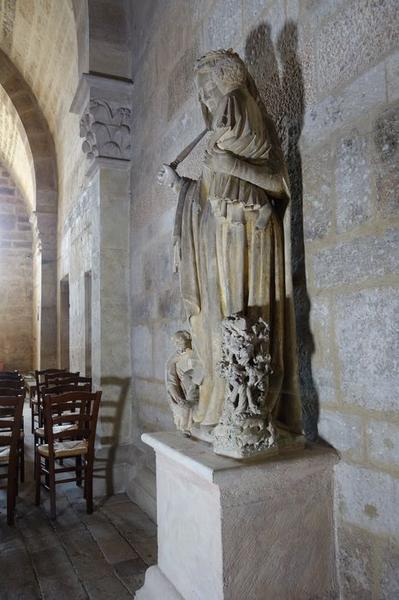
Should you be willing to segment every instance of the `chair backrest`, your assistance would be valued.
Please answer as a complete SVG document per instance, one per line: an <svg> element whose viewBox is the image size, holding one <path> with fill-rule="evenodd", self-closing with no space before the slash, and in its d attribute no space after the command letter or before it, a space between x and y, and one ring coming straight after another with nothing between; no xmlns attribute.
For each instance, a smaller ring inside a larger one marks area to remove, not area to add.
<svg viewBox="0 0 399 600"><path fill-rule="evenodd" d="M42 387L41 390L41 395L43 399L47 395L57 395L69 392L75 391L79 391L90 392L91 390L89 384L84 384L80 385L74 381L73 382L56 386Z"/></svg>
<svg viewBox="0 0 399 600"><path fill-rule="evenodd" d="M20 375L19 371L0 371L0 380L3 379L21 379L21 375Z"/></svg>
<svg viewBox="0 0 399 600"><path fill-rule="evenodd" d="M47 379L45 383L42 384L41 389L45 388L44 387L48 388L56 386L59 386L71 384L75 384L79 383L79 377L75 375L72 376L64 377L57 378L59 377Z"/></svg>
<svg viewBox="0 0 399 600"><path fill-rule="evenodd" d="M15 395L11 396L4 396L0 397L0 446L10 446L10 452L9 465L16 462L17 458L18 445L20 437L20 432L22 421L22 415L24 400L23 395Z"/></svg>
<svg viewBox="0 0 399 600"><path fill-rule="evenodd" d="M24 381L21 379L7 379L3 378L5 379L0 379L0 387L5 388L3 387L16 388L24 388Z"/></svg>
<svg viewBox="0 0 399 600"><path fill-rule="evenodd" d="M47 389L53 388L55 386L63 386L67 385L72 384L78 385L80 390L81 385L89 386L88 391L92 391L92 378L88 377L78 376L74 375L71 377L59 378L49 379L47 385Z"/></svg>
<svg viewBox="0 0 399 600"><path fill-rule="evenodd" d="M19 387L15 388L11 387L1 387L0 385L0 396L4 397L11 396L17 396L21 395L25 398L25 391L24 389Z"/></svg>
<svg viewBox="0 0 399 600"><path fill-rule="evenodd" d="M45 373L44 379L44 383L47 388L49 384L54 381L60 381L64 379L75 379L80 376L80 372L73 372L66 371L62 372L46 374Z"/></svg>
<svg viewBox="0 0 399 600"><path fill-rule="evenodd" d="M75 428L68 428L55 434L57 440L87 440L88 444L88 452L93 452L100 401L102 392L100 391L93 393L79 390L58 395L46 394L43 399L43 407L45 434L46 440L49 446L49 455L53 454L54 450L54 438L53 427L58 425L69 424L75 425Z"/></svg>
<svg viewBox="0 0 399 600"><path fill-rule="evenodd" d="M92 378L90 377L79 376L76 381L80 384L86 384L90 386L90 391L92 391Z"/></svg>
<svg viewBox="0 0 399 600"><path fill-rule="evenodd" d="M40 385L45 382L44 381L45 374L50 375L54 373L61 373L66 372L66 369L63 369L54 368L50 369L40 370L35 370L35 377L37 389L39 389Z"/></svg>

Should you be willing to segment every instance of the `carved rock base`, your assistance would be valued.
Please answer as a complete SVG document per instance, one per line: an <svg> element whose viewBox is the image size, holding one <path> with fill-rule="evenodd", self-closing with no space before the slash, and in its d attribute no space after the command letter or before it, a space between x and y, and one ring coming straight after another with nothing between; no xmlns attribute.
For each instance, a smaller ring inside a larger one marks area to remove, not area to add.
<svg viewBox="0 0 399 600"><path fill-rule="evenodd" d="M337 459L335 452L327 448L316 446L293 453L280 450L280 454L270 460L263 458L239 461L216 455L209 444L185 438L177 433L163 433L142 435L143 441L154 448L156 453L158 536L158 566L148 569L144 586L136 593L136 600L241 600L246 597L255 600L302 600L312 598L334 598L336 589L334 550L333 513L333 469Z"/></svg>
<svg viewBox="0 0 399 600"><path fill-rule="evenodd" d="M278 454L282 450L296 450L305 448L305 440L303 436L299 435L295 435L283 430L275 430L275 439L268 430L259 425L256 418L246 420L241 427L236 424L220 424L215 428L213 436L213 448L215 453L224 456L240 459L256 456L269 456Z"/></svg>

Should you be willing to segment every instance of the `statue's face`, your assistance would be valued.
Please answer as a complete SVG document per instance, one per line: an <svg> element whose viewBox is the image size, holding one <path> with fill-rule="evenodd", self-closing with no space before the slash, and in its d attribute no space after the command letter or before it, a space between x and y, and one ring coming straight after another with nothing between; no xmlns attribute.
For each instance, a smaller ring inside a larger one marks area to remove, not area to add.
<svg viewBox="0 0 399 600"><path fill-rule="evenodd" d="M177 335L175 336L174 336L173 340L176 346L177 351L179 352L183 352L190 347L190 342L187 340L182 336Z"/></svg>
<svg viewBox="0 0 399 600"><path fill-rule="evenodd" d="M218 105L223 95L213 78L211 72L201 72L197 74L196 81L200 99L206 106L212 114L215 112Z"/></svg>

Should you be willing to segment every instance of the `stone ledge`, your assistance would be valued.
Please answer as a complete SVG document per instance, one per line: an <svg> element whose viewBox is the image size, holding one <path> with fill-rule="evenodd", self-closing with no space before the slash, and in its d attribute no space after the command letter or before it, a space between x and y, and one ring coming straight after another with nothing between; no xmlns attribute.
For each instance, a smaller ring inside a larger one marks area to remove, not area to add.
<svg viewBox="0 0 399 600"><path fill-rule="evenodd" d="M270 479L284 479L284 472L289 468L291 473L296 464L301 466L301 478L305 469L309 474L326 468L326 464L339 462L338 456L332 448L319 445L313 445L301 450L281 450L279 454L268 457L255 457L240 460L217 455L213 451L211 446L204 442L190 438L186 438L177 432L160 432L156 433L144 433L141 437L143 442L152 447L156 452L193 472L200 477L209 482L221 485L230 481L232 477L241 476L243 472L257 480L260 467L263 471L266 463L268 467L268 479L265 483L270 484Z"/></svg>

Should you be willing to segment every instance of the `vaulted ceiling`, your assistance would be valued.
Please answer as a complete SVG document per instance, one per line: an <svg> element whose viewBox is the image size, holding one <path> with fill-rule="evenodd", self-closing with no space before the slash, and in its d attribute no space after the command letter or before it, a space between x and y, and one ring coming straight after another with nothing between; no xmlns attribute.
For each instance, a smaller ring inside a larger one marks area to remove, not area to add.
<svg viewBox="0 0 399 600"><path fill-rule="evenodd" d="M78 80L78 64L76 30L74 15L71 0L0 0L0 48L10 59L31 89L46 120L54 139L59 163L65 164L72 149L66 147L65 141L72 129L78 145L78 124L76 116L68 113L75 92ZM8 167L28 202L33 203L30 199L32 183L29 183L30 171L27 165L31 160L22 125L11 103L7 99L3 89L0 85L0 158Z"/></svg>

